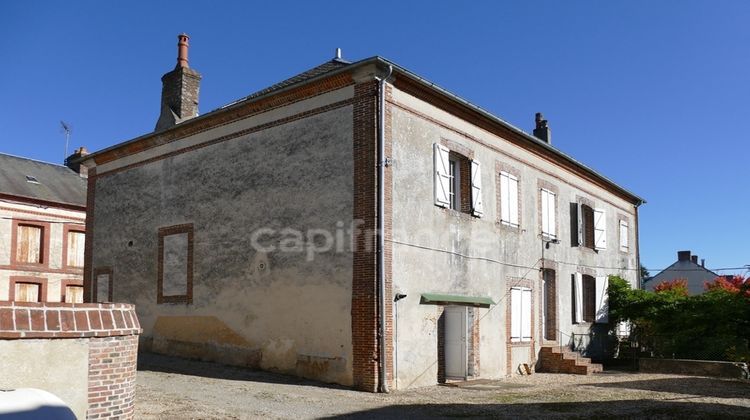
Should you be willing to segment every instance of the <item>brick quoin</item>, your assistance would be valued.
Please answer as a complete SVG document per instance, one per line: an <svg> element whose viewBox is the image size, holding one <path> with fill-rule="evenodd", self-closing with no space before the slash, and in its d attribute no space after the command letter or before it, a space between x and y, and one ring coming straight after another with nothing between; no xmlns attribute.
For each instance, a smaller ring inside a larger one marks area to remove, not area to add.
<svg viewBox="0 0 750 420"><path fill-rule="evenodd" d="M353 217L355 223L361 223L354 242L351 316L352 320L353 384L356 389L372 392L377 391L378 373L377 350L377 273L376 236L367 233L375 232L376 227L375 220L376 215L377 143L376 133L377 125L377 81L369 81L355 85L353 112L353 147L354 171Z"/></svg>

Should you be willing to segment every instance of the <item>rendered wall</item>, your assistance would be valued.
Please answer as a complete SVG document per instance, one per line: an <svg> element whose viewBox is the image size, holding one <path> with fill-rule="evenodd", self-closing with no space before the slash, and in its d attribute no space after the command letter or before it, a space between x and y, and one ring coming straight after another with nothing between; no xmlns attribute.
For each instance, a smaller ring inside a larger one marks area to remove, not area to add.
<svg viewBox="0 0 750 420"><path fill-rule="evenodd" d="M226 125L96 168L93 270L104 267L113 270L115 300L135 303L144 329L144 345L158 352L255 367L345 384L352 384L351 302L352 256L350 248L353 185L351 88L346 88ZM181 224L193 224L193 252L192 303L157 303L158 229ZM259 229L268 229L260 238L260 250L252 241ZM319 253L314 250L333 241L333 248ZM297 235L301 235L302 245L295 247ZM162 160L159 155L177 152Z"/></svg>
<svg viewBox="0 0 750 420"><path fill-rule="evenodd" d="M589 332L593 325L588 323L572 324L571 275L577 271L599 276L618 274L635 285L637 280L635 212L632 204L547 160L393 87L392 100L390 104L392 118L393 158L393 293L408 294L407 298L397 302L396 338L397 378L398 389L436 383L439 365L437 352L439 306L419 304L420 294L428 292L474 296L490 296L497 304L487 309L479 309L480 357L479 377L488 378L501 377L514 372L520 363L534 364L540 346L548 341L542 338L541 315L541 257L545 259L545 267L555 269L557 277L557 328L565 334ZM482 193L485 214L480 218L434 206L434 179L433 146L437 141L482 163ZM595 206L606 209L609 248L598 252L571 245L570 205L581 197L591 200ZM509 288L514 285L527 285L532 288L533 344L510 346L508 336ZM520 201L520 230L499 225L497 179L500 168L510 168L518 174ZM544 250L540 238L539 185L550 185L557 190L557 232L560 242ZM630 252L619 252L617 226L620 215L629 218Z"/></svg>

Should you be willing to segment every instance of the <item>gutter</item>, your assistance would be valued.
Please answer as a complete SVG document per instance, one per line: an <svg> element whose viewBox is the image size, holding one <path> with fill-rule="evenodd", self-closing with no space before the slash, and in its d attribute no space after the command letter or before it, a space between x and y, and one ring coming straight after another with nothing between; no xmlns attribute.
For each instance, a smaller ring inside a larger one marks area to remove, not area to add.
<svg viewBox="0 0 750 420"><path fill-rule="evenodd" d="M384 216L385 212L384 208L385 194L384 182L385 178L385 167L389 165L388 159L385 154L385 85L393 72L393 67L389 64L387 76L379 79L378 100L378 133L377 137L378 149L377 200L378 204L377 215L377 259L378 307L379 318L378 333L379 355L378 359L379 363L379 392L390 393L387 378L387 347L385 331L386 320L385 307L385 272L384 249Z"/></svg>

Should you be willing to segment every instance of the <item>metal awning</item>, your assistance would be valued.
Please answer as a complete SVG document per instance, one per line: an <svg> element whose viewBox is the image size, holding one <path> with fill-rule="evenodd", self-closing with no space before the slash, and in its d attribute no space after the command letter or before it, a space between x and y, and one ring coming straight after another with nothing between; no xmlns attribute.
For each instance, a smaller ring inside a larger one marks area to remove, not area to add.
<svg viewBox="0 0 750 420"><path fill-rule="evenodd" d="M488 308L496 303L489 296L467 296L443 294L423 293L421 296L420 303L423 304L448 305L459 305L477 307Z"/></svg>

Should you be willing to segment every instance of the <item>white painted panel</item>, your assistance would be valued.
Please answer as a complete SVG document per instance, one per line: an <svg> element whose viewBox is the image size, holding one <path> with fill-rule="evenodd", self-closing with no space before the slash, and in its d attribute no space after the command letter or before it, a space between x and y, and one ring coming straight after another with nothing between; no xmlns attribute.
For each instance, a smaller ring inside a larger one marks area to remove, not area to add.
<svg viewBox="0 0 750 420"><path fill-rule="evenodd" d="M461 378L465 378L467 374L467 318L466 307L460 306L447 306L444 313L445 319L445 371L447 377Z"/></svg>

